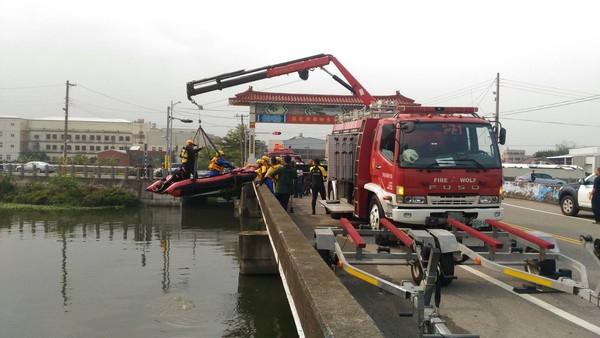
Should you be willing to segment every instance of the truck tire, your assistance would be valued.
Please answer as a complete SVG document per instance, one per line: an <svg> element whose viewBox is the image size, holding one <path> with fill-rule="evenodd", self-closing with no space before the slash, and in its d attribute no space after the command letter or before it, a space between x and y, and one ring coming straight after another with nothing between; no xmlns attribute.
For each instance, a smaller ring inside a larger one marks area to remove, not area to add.
<svg viewBox="0 0 600 338"><path fill-rule="evenodd" d="M438 278L440 279L440 284L443 286L447 286L451 284L453 280L455 268L455 264L454 259L452 253L444 253L440 255L440 259L438 264L439 268ZM424 273L422 268L419 262L412 262L410 265L411 269L411 273L413 280L416 285L420 285L424 277Z"/></svg>
<svg viewBox="0 0 600 338"><path fill-rule="evenodd" d="M368 212L369 216L369 223L372 229L374 230L378 230L380 229L380 225L379 220L380 218L385 216L382 206L380 204L378 199L376 195L374 195L371 199L369 206Z"/></svg>
<svg viewBox="0 0 600 338"><path fill-rule="evenodd" d="M423 270L419 262L412 262L410 263L411 271L411 275L413 279L413 281L417 286L420 285L423 280L424 274Z"/></svg>
<svg viewBox="0 0 600 338"><path fill-rule="evenodd" d="M575 216L579 213L579 209L578 209L574 198L570 195L566 195L561 199L560 204L561 210L564 215L571 216Z"/></svg>

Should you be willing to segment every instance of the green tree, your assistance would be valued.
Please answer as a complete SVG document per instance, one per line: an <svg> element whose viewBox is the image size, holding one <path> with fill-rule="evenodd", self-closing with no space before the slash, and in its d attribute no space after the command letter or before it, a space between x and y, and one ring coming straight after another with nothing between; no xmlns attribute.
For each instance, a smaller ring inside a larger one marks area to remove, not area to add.
<svg viewBox="0 0 600 338"><path fill-rule="evenodd" d="M103 165L110 166L117 166L119 163L118 159L111 157L105 159L99 164Z"/></svg>
<svg viewBox="0 0 600 338"><path fill-rule="evenodd" d="M91 163L89 158L86 156L82 154L75 154L71 159L70 163L72 164L79 165L86 165Z"/></svg>
<svg viewBox="0 0 600 338"><path fill-rule="evenodd" d="M557 147L553 150L542 150L534 153L533 155L534 157L543 158L547 157L565 155L569 153L569 149L576 148L577 146L574 142L570 142L564 141L562 143L554 145Z"/></svg>
<svg viewBox="0 0 600 338"><path fill-rule="evenodd" d="M21 162L38 161L49 161L50 159L48 155L44 152L38 151L33 151L27 150L22 152L21 152L18 160Z"/></svg>
<svg viewBox="0 0 600 338"><path fill-rule="evenodd" d="M244 135L246 134L246 130L245 126L240 124L233 129L230 129L226 135L222 140L221 144L222 148L226 155L226 159L232 162L240 164L242 163L242 152L244 141Z"/></svg>

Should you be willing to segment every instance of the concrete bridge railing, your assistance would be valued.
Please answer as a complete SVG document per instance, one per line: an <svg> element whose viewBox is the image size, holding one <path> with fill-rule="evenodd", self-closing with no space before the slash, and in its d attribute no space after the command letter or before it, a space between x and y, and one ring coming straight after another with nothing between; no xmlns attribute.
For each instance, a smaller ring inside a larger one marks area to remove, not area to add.
<svg viewBox="0 0 600 338"><path fill-rule="evenodd" d="M263 186L255 189L277 263L281 277L287 287L304 334L308 337L383 337L382 333L360 305L356 301L334 273L323 261L315 249L311 246L298 227L274 197L267 187Z"/></svg>

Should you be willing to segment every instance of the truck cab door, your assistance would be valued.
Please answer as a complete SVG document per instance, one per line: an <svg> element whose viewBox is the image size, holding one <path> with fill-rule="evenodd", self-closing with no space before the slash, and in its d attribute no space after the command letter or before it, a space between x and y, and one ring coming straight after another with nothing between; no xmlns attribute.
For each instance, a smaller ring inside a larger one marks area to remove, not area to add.
<svg viewBox="0 0 600 338"><path fill-rule="evenodd" d="M592 191L593 187L594 180L596 176L595 175L591 175L585 178L584 178L582 183L578 190L577 202L580 207L592 209L591 201L587 195Z"/></svg>
<svg viewBox="0 0 600 338"><path fill-rule="evenodd" d="M374 142L371 160L371 182L376 183L383 189L394 194L394 164L396 143L396 131L394 123L381 123L383 124L378 124Z"/></svg>

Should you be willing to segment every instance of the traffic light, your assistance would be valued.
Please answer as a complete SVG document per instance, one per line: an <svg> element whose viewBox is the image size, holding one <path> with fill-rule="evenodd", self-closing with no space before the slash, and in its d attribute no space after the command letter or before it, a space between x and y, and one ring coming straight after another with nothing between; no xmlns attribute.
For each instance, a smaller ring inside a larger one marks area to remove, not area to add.
<svg viewBox="0 0 600 338"><path fill-rule="evenodd" d="M277 131L271 133L274 135L281 135L281 132Z"/></svg>

